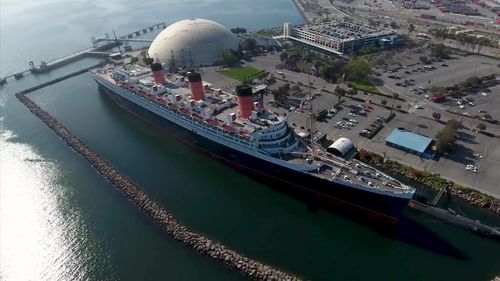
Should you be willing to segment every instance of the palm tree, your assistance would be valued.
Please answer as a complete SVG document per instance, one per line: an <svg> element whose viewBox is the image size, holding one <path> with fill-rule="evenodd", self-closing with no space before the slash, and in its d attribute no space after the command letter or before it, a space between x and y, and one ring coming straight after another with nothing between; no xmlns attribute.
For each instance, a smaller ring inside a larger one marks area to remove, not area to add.
<svg viewBox="0 0 500 281"><path fill-rule="evenodd" d="M489 45L491 41L490 40L489 38L485 37L481 37L480 39L479 37L477 41L478 45L477 53L480 53L481 50L484 45Z"/></svg>
<svg viewBox="0 0 500 281"><path fill-rule="evenodd" d="M477 38L472 36L467 36L465 40L468 47L469 50L470 48L470 51L474 52L476 44L477 44Z"/></svg>
<svg viewBox="0 0 500 281"><path fill-rule="evenodd" d="M456 38L458 45L459 43L462 48L464 47L466 35L463 33L461 33L457 35Z"/></svg>

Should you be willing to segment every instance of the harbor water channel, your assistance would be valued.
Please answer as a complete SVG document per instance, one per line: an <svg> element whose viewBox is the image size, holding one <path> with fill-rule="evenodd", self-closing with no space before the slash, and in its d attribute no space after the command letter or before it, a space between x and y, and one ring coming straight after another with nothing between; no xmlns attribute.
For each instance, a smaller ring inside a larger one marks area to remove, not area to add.
<svg viewBox="0 0 500 281"><path fill-rule="evenodd" d="M28 94L30 98L62 123L74 134L132 180L186 226L247 256L311 280L489 280L500 273L500 243L448 225L411 210L405 210L405 219L398 228L389 232L330 212L315 210L300 202L191 150L121 109L103 95L89 75L83 74ZM14 93L96 63L96 59L84 59L42 75L28 75L17 81L11 79L0 90L0 280L244 280L239 273L194 252L173 240L130 203L15 98ZM162 21L168 24L185 18L200 17L215 20L229 27L241 26L252 30L280 25L284 22L304 23L290 0L263 1L223 0L184 1L172 0L142 2L138 1L28 1L0 0L0 76L26 69L29 61L51 60L90 46L90 37L112 30L125 33ZM500 219L459 202L443 200L446 207L500 226Z"/></svg>

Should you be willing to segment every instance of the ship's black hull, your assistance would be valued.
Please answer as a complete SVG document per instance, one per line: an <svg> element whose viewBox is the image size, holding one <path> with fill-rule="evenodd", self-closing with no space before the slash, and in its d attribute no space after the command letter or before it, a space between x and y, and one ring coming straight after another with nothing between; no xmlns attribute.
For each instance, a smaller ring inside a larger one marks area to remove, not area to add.
<svg viewBox="0 0 500 281"><path fill-rule="evenodd" d="M322 208L334 211L352 217L374 220L391 224L397 223L402 210L408 203L408 199L373 193L335 183L313 176L292 170L221 145L183 128L129 101L101 85L101 87L108 96L124 109L168 132L169 136L194 149L231 167L248 175L254 179L267 183L271 187L305 202L314 208Z"/></svg>

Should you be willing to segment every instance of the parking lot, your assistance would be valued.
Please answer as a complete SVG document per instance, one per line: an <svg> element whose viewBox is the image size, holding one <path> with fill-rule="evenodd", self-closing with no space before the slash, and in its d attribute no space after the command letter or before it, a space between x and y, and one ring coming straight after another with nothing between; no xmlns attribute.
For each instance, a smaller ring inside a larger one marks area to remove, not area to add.
<svg viewBox="0 0 500 281"><path fill-rule="evenodd" d="M498 67L498 60L493 59L481 56L472 55L466 56L453 55L452 59L445 60L426 65L420 63L413 66L407 66L415 62L415 57L413 60L408 58L407 64L402 60L402 68L394 72L389 72L384 73L379 77L383 82L383 87L398 93L404 97L413 100L421 100L425 99L425 94L421 91L414 91L419 89L428 88L433 85L444 87L450 86L464 81L469 78L474 76L478 77L498 73L500 69ZM426 55L426 53L413 55L417 58L421 55Z"/></svg>
<svg viewBox="0 0 500 281"><path fill-rule="evenodd" d="M383 130L378 133L376 137L365 146L367 150L375 152L397 161L405 165L421 170L439 174L443 177L465 186L471 187L485 193L500 197L500 188L498 185L498 168L500 164L500 139L486 136L480 133L467 130L461 130L453 153L443 155L436 160L428 160L407 152L385 145L385 139L390 132L396 128L401 127L413 132L433 138L444 126L438 123L421 118L417 118L412 114L399 114L390 122L386 124ZM477 167L477 174L472 170L466 170L468 164Z"/></svg>
<svg viewBox="0 0 500 281"><path fill-rule="evenodd" d="M448 100L441 104L447 108L455 110L463 114L470 115L477 115L479 116L490 115L492 119L500 120L500 110L497 108L500 103L500 84L491 87L479 89L471 90L464 93L464 97L460 98L448 98Z"/></svg>
<svg viewBox="0 0 500 281"><path fill-rule="evenodd" d="M316 129L326 134L327 138L333 141L341 137L345 137L350 139L357 145L362 145L369 140L365 137L359 135L364 130L374 131L376 125L383 123L381 120L389 115L389 110L375 105L364 104L345 97L343 102L340 107L334 108L339 99L333 94L323 91L311 90L313 112L317 115L322 111L326 111L323 118L315 123ZM275 110L282 112L289 112L289 124L297 130L307 132L310 127L307 116L308 114L309 104L305 101L300 109L300 102L309 98L307 87L303 87L303 91L290 96L290 100L280 106L270 106ZM272 95L268 94L265 99L267 104L273 99ZM277 88L285 82L279 82L271 86L271 89Z"/></svg>

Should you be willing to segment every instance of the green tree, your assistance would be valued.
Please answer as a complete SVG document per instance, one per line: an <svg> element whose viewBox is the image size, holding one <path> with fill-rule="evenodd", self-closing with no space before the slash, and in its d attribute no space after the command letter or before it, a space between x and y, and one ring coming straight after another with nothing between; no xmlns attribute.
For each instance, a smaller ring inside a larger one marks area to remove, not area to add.
<svg viewBox="0 0 500 281"><path fill-rule="evenodd" d="M223 51L221 60L222 64L224 64L230 66L236 64L239 60L232 52L228 51Z"/></svg>
<svg viewBox="0 0 500 281"><path fill-rule="evenodd" d="M393 20L390 24L391 28L395 29L399 28L398 24L394 21Z"/></svg>
<svg viewBox="0 0 500 281"><path fill-rule="evenodd" d="M241 27L234 27L236 28L231 28L230 31L236 34L242 34L247 33L247 30L245 28Z"/></svg>
<svg viewBox="0 0 500 281"><path fill-rule="evenodd" d="M441 114L437 112L433 112L435 113L432 113L432 117L436 120L440 120L441 116Z"/></svg>
<svg viewBox="0 0 500 281"><path fill-rule="evenodd" d="M446 126L454 130L458 130L463 128L463 123L461 121L454 119L450 119L447 123L447 125Z"/></svg>
<svg viewBox="0 0 500 281"><path fill-rule="evenodd" d="M151 65L154 61L154 59L152 58L147 57L143 57L143 60L144 64L149 65Z"/></svg>
<svg viewBox="0 0 500 281"><path fill-rule="evenodd" d="M446 29L444 27L443 29L439 29L434 32L434 36L437 40L442 41L448 37L448 33Z"/></svg>
<svg viewBox="0 0 500 281"><path fill-rule="evenodd" d="M387 104L387 100L383 99L382 98L381 103L382 105L386 106Z"/></svg>
<svg viewBox="0 0 500 281"><path fill-rule="evenodd" d="M477 129L481 131L484 131L486 128L486 124L482 123L480 123L477 125Z"/></svg>
<svg viewBox="0 0 500 281"><path fill-rule="evenodd" d="M134 56L130 58L130 60L132 64L134 64L138 62L139 60L139 58Z"/></svg>
<svg viewBox="0 0 500 281"><path fill-rule="evenodd" d="M334 91L334 94L337 96L338 100L336 106L340 105L342 98L343 97L346 95L346 90L344 88L337 86L336 87Z"/></svg>
<svg viewBox="0 0 500 281"><path fill-rule="evenodd" d="M283 62L287 61L288 57L288 53L286 52L282 52L280 55L280 61Z"/></svg>
<svg viewBox="0 0 500 281"><path fill-rule="evenodd" d="M408 29L408 33L411 34L415 29L415 28L414 24L410 23Z"/></svg>
<svg viewBox="0 0 500 281"><path fill-rule="evenodd" d="M392 96L393 99L398 99L399 98L399 94L397 93L393 93Z"/></svg>
<svg viewBox="0 0 500 281"><path fill-rule="evenodd" d="M287 97L291 89L290 85L291 84L287 83L275 90L272 90L271 94L273 95L275 101L284 101Z"/></svg>
<svg viewBox="0 0 500 281"><path fill-rule="evenodd" d="M442 153L442 152L446 152L451 150L451 149L455 143L458 129L461 129L463 125L462 124L461 122L454 119L452 119L447 122L447 124L442 130L437 133L436 138L436 146L438 151Z"/></svg>
<svg viewBox="0 0 500 281"><path fill-rule="evenodd" d="M242 44L242 49L248 51L252 53L255 53L257 50L257 43L256 39L252 38L247 38L243 40L241 46Z"/></svg>
<svg viewBox="0 0 500 281"><path fill-rule="evenodd" d="M321 74L322 78L323 78L328 81L334 80L336 77L335 72L333 66L329 65L326 65L321 68Z"/></svg>
<svg viewBox="0 0 500 281"><path fill-rule="evenodd" d="M364 59L360 58L357 58L352 61L345 66L345 71L346 75L349 80L360 81L365 81L369 78L368 77L372 72L372 68L370 63Z"/></svg>
<svg viewBox="0 0 500 281"><path fill-rule="evenodd" d="M492 44L491 43L491 39L486 37L482 37L478 39L478 46L477 53L481 53L480 52L483 46L488 45Z"/></svg>
<svg viewBox="0 0 500 281"><path fill-rule="evenodd" d="M348 94L352 96L357 95L358 91L355 89L349 89L347 92Z"/></svg>
<svg viewBox="0 0 500 281"><path fill-rule="evenodd" d="M429 91L432 95L433 96L440 96L444 94L445 92L445 88L443 87L441 87L433 85L431 87L430 85Z"/></svg>
<svg viewBox="0 0 500 281"><path fill-rule="evenodd" d="M301 89L299 85L295 85L293 86L292 86L290 90L292 91L290 92L297 92L301 91Z"/></svg>
<svg viewBox="0 0 500 281"><path fill-rule="evenodd" d="M451 53L451 49L442 44L436 44L431 50L431 57L441 59L448 58Z"/></svg>
<svg viewBox="0 0 500 281"><path fill-rule="evenodd" d="M424 64L428 64L429 62L429 58L426 56L420 56L419 58L420 62Z"/></svg>

